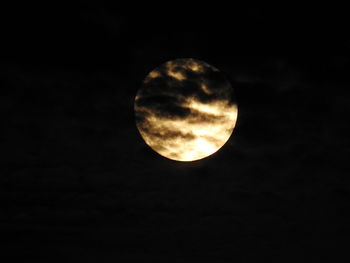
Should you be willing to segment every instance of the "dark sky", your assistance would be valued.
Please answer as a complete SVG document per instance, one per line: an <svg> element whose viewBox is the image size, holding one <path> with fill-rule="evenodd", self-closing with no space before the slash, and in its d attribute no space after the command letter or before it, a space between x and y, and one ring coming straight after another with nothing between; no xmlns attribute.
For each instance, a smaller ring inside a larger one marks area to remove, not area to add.
<svg viewBox="0 0 350 263"><path fill-rule="evenodd" d="M26 262L205 262L344 262L350 233L349 124L348 120L350 99L349 94L350 42L345 27L347 20L340 8L297 12L286 8L268 11L257 8L229 8L212 6L206 10L165 8L154 12L121 10L117 4L90 3L79 6L25 6L4 8L0 72L2 125L1 144L0 200L4 201L0 215L2 248L9 260L21 259ZM239 108L239 116L233 136L217 154L194 163L181 163L162 158L145 145L136 129L133 108L134 97L147 73L169 59L191 57L202 60L216 67L226 75L234 88Z"/></svg>

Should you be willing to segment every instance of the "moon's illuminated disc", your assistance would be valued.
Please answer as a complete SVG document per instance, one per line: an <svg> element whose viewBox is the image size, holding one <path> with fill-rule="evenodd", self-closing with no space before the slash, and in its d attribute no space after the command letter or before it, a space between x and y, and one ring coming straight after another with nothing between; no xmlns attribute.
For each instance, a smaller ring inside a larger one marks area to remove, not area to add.
<svg viewBox="0 0 350 263"><path fill-rule="evenodd" d="M178 161L192 161L204 158L218 151L228 140L232 133L235 126L238 112L231 85L222 73L212 66L202 61L189 58L169 61L161 65L149 73L145 79L141 88L136 95L135 104L136 125L143 139L151 148L164 157Z"/></svg>

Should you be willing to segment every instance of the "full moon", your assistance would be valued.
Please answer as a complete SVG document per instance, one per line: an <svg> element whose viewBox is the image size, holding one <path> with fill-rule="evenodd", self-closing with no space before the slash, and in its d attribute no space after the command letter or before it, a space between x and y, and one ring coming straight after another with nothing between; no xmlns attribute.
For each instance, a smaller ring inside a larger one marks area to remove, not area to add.
<svg viewBox="0 0 350 263"><path fill-rule="evenodd" d="M137 93L134 106L136 122L137 127L146 144L159 154L172 160L188 162L204 158L218 151L229 139L234 129L237 118L238 110L231 84L224 75L216 68L202 61L190 58L182 58L169 61L152 70L145 78L141 87Z"/></svg>

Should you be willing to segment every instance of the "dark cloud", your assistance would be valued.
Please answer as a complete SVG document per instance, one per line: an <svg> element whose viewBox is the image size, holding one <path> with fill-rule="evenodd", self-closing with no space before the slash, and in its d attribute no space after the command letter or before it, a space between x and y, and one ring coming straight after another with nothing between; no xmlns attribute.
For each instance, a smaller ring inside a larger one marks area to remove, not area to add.
<svg viewBox="0 0 350 263"><path fill-rule="evenodd" d="M205 122L211 123L215 124L214 123L220 122L221 118L225 118L225 117L224 113L220 114L203 113L203 112L198 110L192 109L190 109L192 118L189 120L188 121L189 124Z"/></svg>
<svg viewBox="0 0 350 263"><path fill-rule="evenodd" d="M182 101L174 96L170 96L154 95L156 96L146 97L142 97L138 100L137 105L146 109L146 110L154 112L156 115L161 116L177 118L183 118L189 115L190 114L190 110L181 106L180 103ZM141 117L144 114L141 109L136 111L140 111L140 112L136 114Z"/></svg>
<svg viewBox="0 0 350 263"><path fill-rule="evenodd" d="M163 140L170 139L174 139L179 138L191 140L191 139L195 138L195 135L190 133L186 133L177 131L164 129L160 130L153 130L146 127L144 128L144 132L148 133L151 136L155 136L162 139ZM162 147L161 144L160 147ZM159 149L154 149L157 150Z"/></svg>
<svg viewBox="0 0 350 263"><path fill-rule="evenodd" d="M135 106L143 107L154 112L159 115L163 115L169 117L186 117L191 113L189 109L182 106L187 98L194 97L204 103L209 103L213 101L224 100L229 100L230 103L235 103L232 88L230 84L223 74L200 61L197 67L201 66L201 70L197 72L187 68L187 60L183 59L173 61L169 69L165 63L154 70L156 77L152 78L147 78L142 88L138 93L139 98ZM175 74L180 74L181 79L177 79ZM139 113L137 119L143 118ZM200 86L205 85L205 90Z"/></svg>

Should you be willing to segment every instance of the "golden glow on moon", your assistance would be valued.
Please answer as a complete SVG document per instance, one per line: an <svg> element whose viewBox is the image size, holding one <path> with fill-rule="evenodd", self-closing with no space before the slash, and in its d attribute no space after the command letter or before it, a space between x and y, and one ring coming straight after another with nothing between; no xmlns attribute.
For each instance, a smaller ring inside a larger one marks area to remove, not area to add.
<svg viewBox="0 0 350 263"><path fill-rule="evenodd" d="M204 158L218 151L227 141L231 135L235 126L238 110L233 98L232 87L223 75L215 68L204 62L192 59L178 59L165 63L148 74L144 82L135 99L135 110L137 127L142 137L151 148L164 157L179 161L192 161Z"/></svg>

